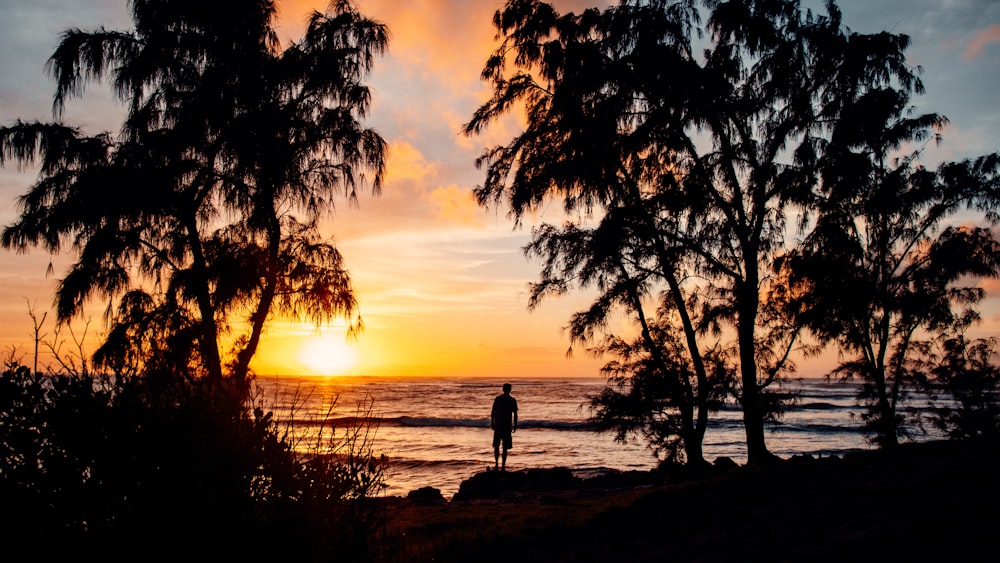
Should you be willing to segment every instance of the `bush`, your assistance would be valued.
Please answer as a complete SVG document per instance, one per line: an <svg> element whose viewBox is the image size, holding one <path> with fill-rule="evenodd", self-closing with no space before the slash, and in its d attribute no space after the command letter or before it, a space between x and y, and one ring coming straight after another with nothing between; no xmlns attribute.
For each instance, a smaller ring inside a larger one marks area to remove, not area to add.
<svg viewBox="0 0 1000 563"><path fill-rule="evenodd" d="M1000 436L1000 366L997 362L998 354L997 350L998 342L997 338L977 339L970 341L961 335L942 339L937 364L931 371L930 385L935 425L954 439L971 439L983 437L995 438Z"/></svg>
<svg viewBox="0 0 1000 563"><path fill-rule="evenodd" d="M239 393L225 386L162 376L117 380L105 377L36 375L20 365L8 365L0 378L0 498L5 499L0 535L6 551L38 553L43 559L89 554L102 557L171 559L193 555L258 560L277 556L319 561L336 552L338 560L367 560L378 526L373 525L369 504L381 477L381 466L368 449L343 455L298 455L280 434L270 412L247 406ZM346 525L366 521L366 526Z"/></svg>

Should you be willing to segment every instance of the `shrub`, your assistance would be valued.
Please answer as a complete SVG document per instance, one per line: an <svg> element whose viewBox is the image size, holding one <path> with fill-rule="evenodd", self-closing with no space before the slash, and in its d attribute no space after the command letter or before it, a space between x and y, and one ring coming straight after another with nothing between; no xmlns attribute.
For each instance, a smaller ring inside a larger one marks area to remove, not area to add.
<svg viewBox="0 0 1000 563"><path fill-rule="evenodd" d="M220 556L230 559L292 557L302 560L321 560L335 552L340 560L367 560L378 529L369 498L379 489L382 467L369 448L326 455L298 455L280 433L271 414L259 406L248 407L237 391L218 384L161 375L117 380L98 376L41 376L13 363L0 376L0 497L6 501L0 521L0 541L11 550L37 553L45 559L57 556L99 555L105 558ZM352 449L360 443L346 439L340 446Z"/></svg>

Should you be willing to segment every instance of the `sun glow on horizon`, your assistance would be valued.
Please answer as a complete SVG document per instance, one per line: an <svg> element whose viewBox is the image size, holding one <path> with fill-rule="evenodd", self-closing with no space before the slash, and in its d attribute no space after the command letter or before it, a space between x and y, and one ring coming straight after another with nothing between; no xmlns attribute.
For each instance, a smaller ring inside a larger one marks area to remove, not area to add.
<svg viewBox="0 0 1000 563"><path fill-rule="evenodd" d="M345 375L358 364L358 352L353 343L348 341L344 334L318 334L305 339L299 349L297 356L298 361L308 369L312 375Z"/></svg>

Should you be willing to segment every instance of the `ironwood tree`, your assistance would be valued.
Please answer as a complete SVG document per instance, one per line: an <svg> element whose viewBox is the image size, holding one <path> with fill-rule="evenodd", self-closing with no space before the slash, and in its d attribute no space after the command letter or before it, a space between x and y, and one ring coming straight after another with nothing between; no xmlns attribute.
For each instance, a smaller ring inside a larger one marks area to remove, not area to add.
<svg viewBox="0 0 1000 563"><path fill-rule="evenodd" d="M911 90L921 91L921 84L870 84L863 81L843 81L842 110L819 159L821 183L817 192L817 218L810 234L786 262L798 317L823 341L834 344L845 358L829 375L860 380L859 398L867 408L862 417L873 442L883 447L895 447L907 427L900 407L910 393L924 389L927 382L949 383L976 378L948 373L964 355L967 329L979 318L974 306L986 296L978 281L1000 275L1000 245L995 234L1000 187L1000 154L987 155L958 162L946 162L931 170L920 164L926 143L941 140L938 132L947 120L938 114L914 115L910 101ZM951 351L932 359L934 344L943 341ZM988 368L973 372L990 379ZM969 347L982 350L981 343Z"/></svg>
<svg viewBox="0 0 1000 563"><path fill-rule="evenodd" d="M321 323L342 317L361 323L347 270L333 240L321 235L318 225L340 196L350 203L366 185L377 193L381 186L386 144L377 132L362 125L370 105L370 92L364 81L375 57L387 49L387 28L363 16L347 0L334 0L325 13L313 12L301 40L282 46L274 32L275 6L273 0L217 3L188 0L129 0L134 28L126 30L66 30L47 67L56 81L52 123L19 121L0 130L0 164L38 165L39 178L19 200L20 216L3 230L2 245L22 251L39 246L52 253L71 248L77 258L57 286L56 312L61 323L75 317L92 299L104 301L110 326L96 357L106 368L124 374L162 370L246 385L252 359L267 321L275 314ZM65 105L91 82L107 80L128 111L118 133L88 134L60 120Z"/></svg>
<svg viewBox="0 0 1000 563"><path fill-rule="evenodd" d="M712 397L732 373L733 391L743 410L749 464L773 460L765 440L765 424L781 407L775 385L794 370L793 351L815 351L802 340L804 322L789 313L788 277L776 267L792 251L797 228L807 228L815 215L831 133L852 106L852 92L895 86L905 92L920 85L915 70L905 64L906 36L888 33L858 34L845 29L836 3L828 2L822 14L802 9L797 1L623 1L612 7L562 15L549 4L535 0L510 0L493 16L500 44L481 75L493 86L493 96L476 111L464 130L476 134L515 108L524 107L525 129L506 144L487 149L476 163L486 168L485 182L476 191L481 204L507 207L516 224L552 200L562 201L568 222L536 228L526 251L545 260L539 282L532 287L534 301L579 287L595 287L599 294L592 307L571 319L570 334L577 343L607 332L610 311L623 311L635 320L636 345L616 337L595 349L631 361L608 366L638 384L651 373L662 379L660 395L673 398L672 413L688 404L677 429L686 443L699 441ZM670 327L678 334L669 338L652 327ZM665 402L655 401L642 408L660 408ZM688 455L696 461L700 445Z"/></svg>
<svg viewBox="0 0 1000 563"><path fill-rule="evenodd" d="M995 337L979 338L970 338L960 333L945 333L919 346L921 358L916 362L925 364L929 377L931 391L930 398L933 409L932 423L939 429L954 439L996 438L1000 433L1000 353L998 347L999 339Z"/></svg>

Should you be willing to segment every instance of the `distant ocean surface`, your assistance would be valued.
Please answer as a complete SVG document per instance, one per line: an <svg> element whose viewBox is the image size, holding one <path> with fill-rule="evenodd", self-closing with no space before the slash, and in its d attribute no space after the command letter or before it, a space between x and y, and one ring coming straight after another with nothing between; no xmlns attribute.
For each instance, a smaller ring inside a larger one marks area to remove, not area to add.
<svg viewBox="0 0 1000 563"><path fill-rule="evenodd" d="M339 437L360 418L374 417L373 450L389 457L386 495L402 495L425 486L437 487L447 499L456 493L462 481L494 464L489 425L490 408L503 383L510 382L519 407L519 424L508 459L508 471L530 468L565 467L584 477L605 469L644 470L656 467L657 461L643 443L617 443L611 434L594 432L586 422L590 414L587 397L598 393L606 384L603 378L542 378L498 380L481 378L327 377L257 377L260 404L273 411L279 423L291 421L299 449L306 451L319 431ZM788 382L788 390L799 394L799 399L777 424L770 426L766 441L770 450L783 458L801 454L841 455L847 452L869 448L860 429L860 410L855 401L856 384L808 380ZM745 437L740 410L735 405L713 414L704 449L709 462L722 455L745 464Z"/></svg>

